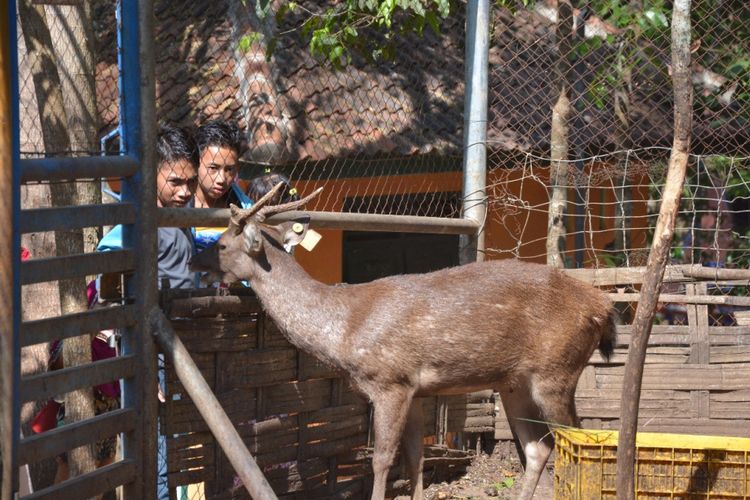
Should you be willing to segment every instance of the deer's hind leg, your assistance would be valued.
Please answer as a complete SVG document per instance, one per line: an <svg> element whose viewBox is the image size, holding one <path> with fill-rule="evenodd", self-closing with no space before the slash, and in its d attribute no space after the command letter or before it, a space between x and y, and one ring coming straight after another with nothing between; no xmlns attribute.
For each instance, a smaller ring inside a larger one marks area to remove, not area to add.
<svg viewBox="0 0 750 500"><path fill-rule="evenodd" d="M387 476L396 454L400 440L406 424L413 398L414 391L410 388L404 387L398 387L379 394L373 399L374 411L374 428L375 436L373 462L373 485L372 500L383 500L385 495Z"/></svg>
<svg viewBox="0 0 750 500"><path fill-rule="evenodd" d="M531 500L541 477L542 477L546 463L552 451L553 441L548 426L544 423L542 410L532 397L530 387L525 384L523 386L500 390L502 401L508 421L518 446L523 453L522 462L525 462L525 469L522 479L521 490L517 498L523 500Z"/></svg>
<svg viewBox="0 0 750 500"><path fill-rule="evenodd" d="M421 500L423 496L423 435L424 429L422 409L422 401L419 399L414 399L411 404L407 418L406 425L401 440L402 455L405 461L410 481L411 494L412 500Z"/></svg>

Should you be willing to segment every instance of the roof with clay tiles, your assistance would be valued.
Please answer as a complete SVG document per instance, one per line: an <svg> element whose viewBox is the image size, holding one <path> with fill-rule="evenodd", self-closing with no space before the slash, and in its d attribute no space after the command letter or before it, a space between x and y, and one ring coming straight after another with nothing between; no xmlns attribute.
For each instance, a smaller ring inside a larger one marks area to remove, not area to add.
<svg viewBox="0 0 750 500"><path fill-rule="evenodd" d="M439 37L426 29L425 37L409 36L402 39L393 61L370 64L357 61L338 72L312 58L305 43L294 33L280 37L272 60L265 59L265 48L256 42L246 53L239 49L242 34L269 29L247 8L229 0L165 1L156 2L156 73L157 111L161 120L189 126L214 118L234 119L248 132L252 160L262 163L284 163L303 160L320 161L335 158L369 158L436 154L446 156L460 155L463 125L464 63L463 18L457 15L447 20ZM536 11L521 11L514 16L495 9L490 55L489 138L491 151L548 153L552 104L556 96L554 81L554 23ZM631 124L624 141L637 146L671 146L671 87L663 81L666 76L646 67L635 77L643 79L631 97ZM612 102L598 108L588 101L578 108L573 136L587 151L606 151L624 143L614 123ZM97 66L98 97L103 132L114 127L117 117L116 88L112 87L117 70L111 54L102 53ZM718 128L709 126L712 116L696 118L694 150L715 148L729 138L732 143L748 143L748 129L730 121ZM580 79L589 86L598 68L612 57L605 48L587 55ZM100 41L112 33L100 30Z"/></svg>

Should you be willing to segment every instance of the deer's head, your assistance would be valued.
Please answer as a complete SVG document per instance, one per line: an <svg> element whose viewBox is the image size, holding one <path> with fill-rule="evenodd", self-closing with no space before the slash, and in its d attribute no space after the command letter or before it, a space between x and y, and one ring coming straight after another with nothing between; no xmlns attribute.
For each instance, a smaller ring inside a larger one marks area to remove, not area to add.
<svg viewBox="0 0 750 500"><path fill-rule="evenodd" d="M261 268L268 270L267 251L289 251L303 240L307 232L310 220L309 216L303 216L275 225L265 223L266 218L272 215L293 210L302 206L321 192L322 187L300 200L278 205L266 205L284 184L280 182L249 209L241 209L234 205L230 206L231 216L228 228L220 237L216 243L193 257L190 263L191 271L207 272L209 280L230 283L240 280L252 280Z"/></svg>

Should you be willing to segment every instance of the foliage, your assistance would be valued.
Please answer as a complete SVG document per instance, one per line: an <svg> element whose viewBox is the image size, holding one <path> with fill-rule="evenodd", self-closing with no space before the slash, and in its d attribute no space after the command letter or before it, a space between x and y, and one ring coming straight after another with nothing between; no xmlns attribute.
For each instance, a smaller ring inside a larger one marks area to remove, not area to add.
<svg viewBox="0 0 750 500"><path fill-rule="evenodd" d="M515 478L509 477L504 479L500 482L493 484L494 489L497 491L508 489L512 488L515 482Z"/></svg>
<svg viewBox="0 0 750 500"><path fill-rule="evenodd" d="M422 36L426 27L439 34L441 24L456 8L459 0L344 0L317 7L312 3L284 2L272 17L279 26L287 15L301 13L305 19L296 28L307 42L312 55L329 61L334 67L339 68L350 62L354 53L368 60L391 59L395 53L395 40L397 36L412 33ZM259 19L268 19L271 15L271 0L252 0ZM242 37L240 47L247 50L254 41L258 41L263 35L255 34ZM277 40L267 40L267 58L272 55Z"/></svg>
<svg viewBox="0 0 750 500"><path fill-rule="evenodd" d="M647 68L652 74L659 73L666 79L668 75L667 60L659 59L658 52L666 52L671 42L670 29L671 2L663 0L593 0L587 3L592 12L618 31L617 35L609 34L606 39L595 37L578 41L576 55L582 57L606 44L615 51L610 65L601 65L596 77L587 90L586 97L600 109L608 102L614 101L616 114L621 110L623 115L619 117L623 125L627 127L627 94L632 91L632 76L638 68ZM750 9L747 4L717 0L701 0L693 2L691 17L692 21L693 59L713 72L738 84L734 96L738 109L750 110L750 51L747 44L741 42L750 38L750 28L747 19ZM698 114L704 110L718 109L724 105L719 100L720 92L695 92L695 109ZM750 117L746 111L738 117L745 125L750 124Z"/></svg>

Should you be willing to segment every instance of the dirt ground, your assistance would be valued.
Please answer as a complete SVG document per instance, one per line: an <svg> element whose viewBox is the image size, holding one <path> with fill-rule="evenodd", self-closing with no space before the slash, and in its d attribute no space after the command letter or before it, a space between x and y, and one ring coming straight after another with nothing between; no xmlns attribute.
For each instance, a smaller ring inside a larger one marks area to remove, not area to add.
<svg viewBox="0 0 750 500"><path fill-rule="evenodd" d="M513 499L518 497L522 468L514 446L511 442L498 442L491 454L482 453L475 458L471 465L467 467L466 472L450 482L446 482L430 485L425 491L425 500L440 500L459 499L463 500L500 499ZM553 496L551 465L549 462L546 477L541 479L534 499L545 500L551 500Z"/></svg>

